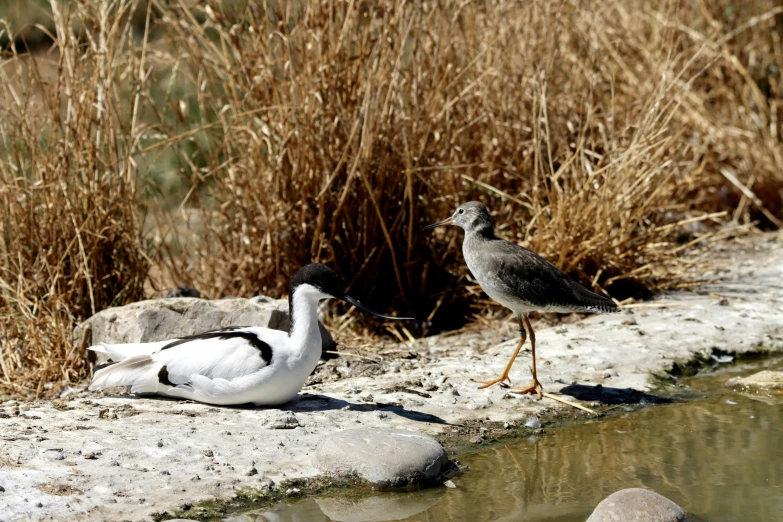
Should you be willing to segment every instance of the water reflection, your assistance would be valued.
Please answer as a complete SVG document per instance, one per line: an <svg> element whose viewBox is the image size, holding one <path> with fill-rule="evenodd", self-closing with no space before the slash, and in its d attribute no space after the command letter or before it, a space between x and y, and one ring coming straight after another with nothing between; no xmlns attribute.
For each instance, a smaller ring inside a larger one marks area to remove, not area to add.
<svg viewBox="0 0 783 522"><path fill-rule="evenodd" d="M422 491L407 493L381 493L371 496L352 499L343 497L329 497L317 498L316 501L324 514L331 520L342 522L377 522L406 520L431 508L440 501L448 489L441 487Z"/></svg>
<svg viewBox="0 0 783 522"><path fill-rule="evenodd" d="M739 372L735 370L710 377L692 380L691 385L714 394L709 399L651 407L639 412L619 415L609 419L558 428L539 438L517 442L510 447L520 463L518 468L506 447L499 447L459 457L472 470L453 478L458 488L430 490L433 496L411 497L389 494L372 496L362 500L318 499L305 501L265 513L260 520L311 521L397 520L422 521L584 521L598 502L616 490L629 487L649 488L670 498L698 518L712 522L783 520L783 406L779 401L745 395L721 388L720 384Z"/></svg>
<svg viewBox="0 0 783 522"><path fill-rule="evenodd" d="M344 522L379 522L404 520L432 508L443 496L448 488L442 487L414 492L392 493L383 492L369 495L333 496L305 499L294 504L277 506L262 513L250 513L223 519L227 522L323 522L329 521Z"/></svg>

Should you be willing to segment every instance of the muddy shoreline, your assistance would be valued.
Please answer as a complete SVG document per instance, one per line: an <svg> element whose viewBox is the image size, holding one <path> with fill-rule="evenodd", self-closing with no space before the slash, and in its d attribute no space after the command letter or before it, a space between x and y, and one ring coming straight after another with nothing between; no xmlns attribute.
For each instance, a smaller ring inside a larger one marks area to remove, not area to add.
<svg viewBox="0 0 783 522"><path fill-rule="evenodd" d="M148 520L185 509L195 517L199 502L208 501L219 510L241 501L247 504L269 502L330 486L313 466L313 455L323 435L338 430L361 427L403 428L436 437L451 454L524 434L526 420L535 415L545 427L551 423L580 421L590 415L551 400L515 396L499 386L479 391L471 378L486 378L500 372L516 342L514 325L506 321L395 346L381 345L375 362L346 356L324 362L295 401L279 409L221 408L200 404L74 390L57 400L0 401L0 516L0 520ZM676 378L732 357L749 357L783 351L783 240L782 234L767 234L742 245L725 246L714 253L719 262L707 279L717 281L686 292L670 293L611 316L585 316L554 327L537 326L540 379L546 390L605 412L620 405L634 408L690 393ZM511 374L515 385L525 385L529 378L529 352L521 355Z"/></svg>

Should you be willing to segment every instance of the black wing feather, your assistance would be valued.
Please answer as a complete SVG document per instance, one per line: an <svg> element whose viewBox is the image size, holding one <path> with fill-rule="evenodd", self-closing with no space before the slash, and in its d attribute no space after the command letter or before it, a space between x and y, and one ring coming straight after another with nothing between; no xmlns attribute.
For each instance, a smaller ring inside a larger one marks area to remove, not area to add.
<svg viewBox="0 0 783 522"><path fill-rule="evenodd" d="M233 338L244 338L250 345L259 350L262 358L268 366L271 364L272 356L272 347L261 339L253 332L239 330L239 329L248 327L234 326L200 333L180 338L164 346L160 351L168 349L196 340L218 339L223 340L227 340Z"/></svg>

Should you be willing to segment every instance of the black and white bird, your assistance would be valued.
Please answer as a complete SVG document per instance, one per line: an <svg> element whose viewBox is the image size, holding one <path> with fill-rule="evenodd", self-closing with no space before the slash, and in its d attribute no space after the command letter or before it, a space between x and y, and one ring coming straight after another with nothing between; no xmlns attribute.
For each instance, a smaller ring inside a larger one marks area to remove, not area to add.
<svg viewBox="0 0 783 522"><path fill-rule="evenodd" d="M318 363L322 347L316 308L320 300L331 298L340 299L366 312L387 319L407 319L386 316L367 307L345 293L343 284L337 274L323 264L311 264L302 268L290 279L289 290L289 332L262 327L230 327L165 341L128 344L99 344L88 349L107 355L112 363L96 372L90 386L91 391L116 386L128 386L131 392L141 394L155 394L219 405L253 404L263 406L281 405L294 398Z"/></svg>
<svg viewBox="0 0 783 522"><path fill-rule="evenodd" d="M481 202L471 201L459 206L451 217L428 226L425 230L452 223L466 231L462 250L468 268L487 295L513 312L518 322L520 339L511 358L499 378L483 381L477 380L484 388L509 380L508 374L528 335L531 341L533 382L530 387L510 390L520 394L535 393L541 398L541 386L536 373L535 335L527 315L533 311L574 312L619 312L618 306L612 301L592 292L574 281L553 264L537 254L523 247L496 237L490 214Z"/></svg>

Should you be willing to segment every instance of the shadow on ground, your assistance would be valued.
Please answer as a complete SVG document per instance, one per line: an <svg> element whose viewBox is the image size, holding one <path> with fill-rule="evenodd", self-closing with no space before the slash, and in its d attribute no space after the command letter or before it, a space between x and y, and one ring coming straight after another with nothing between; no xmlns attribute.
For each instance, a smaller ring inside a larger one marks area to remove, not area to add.
<svg viewBox="0 0 783 522"><path fill-rule="evenodd" d="M460 425L450 423L435 415L407 409L397 403L354 403L324 395L306 394L299 394L295 399L279 409L294 412L309 412L335 410L366 411L383 411L390 412L413 421L456 426Z"/></svg>
<svg viewBox="0 0 783 522"><path fill-rule="evenodd" d="M666 404L674 402L672 399L653 395L628 388L622 389L609 387L605 387L600 384L593 386L589 386L577 384L572 384L561 389L559 393L584 401L595 401L609 405L632 404Z"/></svg>

